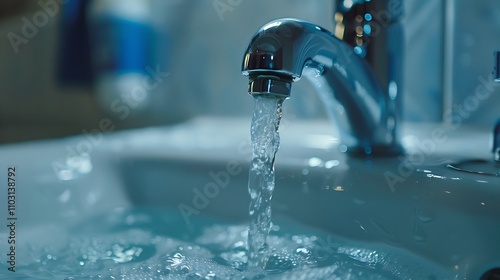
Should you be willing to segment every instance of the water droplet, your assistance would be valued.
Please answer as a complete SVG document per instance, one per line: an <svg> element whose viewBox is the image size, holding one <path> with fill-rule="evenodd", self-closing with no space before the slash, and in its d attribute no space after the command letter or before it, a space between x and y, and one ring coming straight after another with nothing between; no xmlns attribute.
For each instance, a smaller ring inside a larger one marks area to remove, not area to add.
<svg viewBox="0 0 500 280"><path fill-rule="evenodd" d="M324 165L325 167L325 168L329 169L337 166L341 163L340 162L339 160L328 160L330 161L326 161Z"/></svg>
<svg viewBox="0 0 500 280"><path fill-rule="evenodd" d="M319 158L315 157L311 157L308 161L308 165L311 167L319 167L324 165L323 161Z"/></svg>
<svg viewBox="0 0 500 280"><path fill-rule="evenodd" d="M348 149L346 145L340 145L339 148L340 152L344 153L347 152Z"/></svg>
<svg viewBox="0 0 500 280"><path fill-rule="evenodd" d="M297 248L295 252L299 254L308 254L311 252L306 248Z"/></svg>
<svg viewBox="0 0 500 280"><path fill-rule="evenodd" d="M209 280L215 279L216 275L215 272L211 271L209 271L206 275L204 279Z"/></svg>
<svg viewBox="0 0 500 280"><path fill-rule="evenodd" d="M301 244L302 242L302 240L300 236L294 235L293 237L292 235L292 240L296 242L297 244Z"/></svg>
<svg viewBox="0 0 500 280"><path fill-rule="evenodd" d="M233 244L233 248L238 248L245 247L245 243L242 241L238 241Z"/></svg>
<svg viewBox="0 0 500 280"><path fill-rule="evenodd" d="M345 190L346 189L342 186L336 186L332 189L335 191L341 192Z"/></svg>

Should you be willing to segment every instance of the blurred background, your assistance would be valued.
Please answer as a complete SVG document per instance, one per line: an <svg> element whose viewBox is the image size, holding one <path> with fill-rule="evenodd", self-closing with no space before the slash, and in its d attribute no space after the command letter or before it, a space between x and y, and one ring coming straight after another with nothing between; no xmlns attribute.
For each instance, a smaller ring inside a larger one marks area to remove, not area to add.
<svg viewBox="0 0 500 280"><path fill-rule="evenodd" d="M107 129L117 130L139 127L177 124L198 116L237 117L251 118L253 101L246 93L248 80L241 75L242 55L252 35L264 24L276 18L295 17L307 20L334 31L336 1L271 0L1 0L0 5L0 143L4 143L60 137ZM491 126L500 115L500 90L492 80L495 50L500 50L500 5L497 0L403 0L404 14L400 20L403 30L404 65L401 71L405 81L402 92L404 106L403 119L409 122L452 122L459 117L461 123ZM294 84L291 98L284 105L285 119L324 119L326 115L312 87L305 79Z"/></svg>

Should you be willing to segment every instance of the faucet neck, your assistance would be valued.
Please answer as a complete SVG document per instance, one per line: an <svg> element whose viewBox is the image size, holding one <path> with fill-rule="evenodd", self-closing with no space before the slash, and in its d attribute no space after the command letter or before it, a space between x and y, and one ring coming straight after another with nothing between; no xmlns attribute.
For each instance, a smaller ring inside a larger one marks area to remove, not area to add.
<svg viewBox="0 0 500 280"><path fill-rule="evenodd" d="M325 29L305 21L294 19L279 19L264 25L253 37L245 53L242 69L243 74L250 77L249 93L276 95L289 94L292 82L300 79L303 75L312 82L326 107L329 115L337 124L343 144L351 154L373 155L381 155L385 156L400 154L401 150L398 139L397 112L396 95L390 96L388 92L383 91L368 65L352 51L350 47L335 37Z"/></svg>

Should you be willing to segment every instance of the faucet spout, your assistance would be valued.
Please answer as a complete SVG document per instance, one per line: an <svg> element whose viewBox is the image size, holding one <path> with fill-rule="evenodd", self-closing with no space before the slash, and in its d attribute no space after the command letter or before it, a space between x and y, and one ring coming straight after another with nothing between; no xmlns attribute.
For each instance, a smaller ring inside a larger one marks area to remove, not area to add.
<svg viewBox="0 0 500 280"><path fill-rule="evenodd" d="M249 78L249 94L254 95L271 95L286 98L290 96L291 84L304 76L312 82L325 106L329 115L337 124L343 147L353 155L393 156L401 154L402 150L398 140L397 87L390 88L388 92L383 91L367 63L352 51L350 47L325 29L311 23L296 19L286 18L272 21L263 26L252 38L245 53L241 72Z"/></svg>

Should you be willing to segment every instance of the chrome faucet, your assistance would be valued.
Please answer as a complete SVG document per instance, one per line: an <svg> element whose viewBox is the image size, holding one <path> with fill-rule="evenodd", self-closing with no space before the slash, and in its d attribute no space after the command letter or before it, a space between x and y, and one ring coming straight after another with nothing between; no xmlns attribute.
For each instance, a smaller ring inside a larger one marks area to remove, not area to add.
<svg viewBox="0 0 500 280"><path fill-rule="evenodd" d="M303 74L317 89L330 117L337 122L343 149L354 155L391 156L402 154L402 150L398 137L398 111L396 99L398 94L396 87L384 92L367 63L352 51L350 47L325 29L311 23L296 19L286 18L272 21L264 25L252 38L245 53L241 72L249 78L249 94L254 95L268 95L286 98L290 96L292 82L299 80Z"/></svg>

